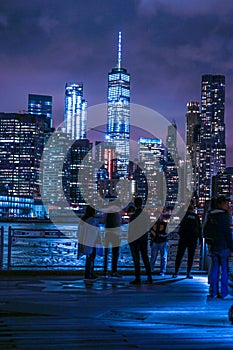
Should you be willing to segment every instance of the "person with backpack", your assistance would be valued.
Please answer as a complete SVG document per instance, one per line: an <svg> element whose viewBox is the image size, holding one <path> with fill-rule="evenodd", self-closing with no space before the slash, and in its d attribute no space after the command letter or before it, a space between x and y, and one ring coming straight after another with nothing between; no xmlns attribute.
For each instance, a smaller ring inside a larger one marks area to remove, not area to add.
<svg viewBox="0 0 233 350"><path fill-rule="evenodd" d="M231 220L229 213L229 200L224 196L219 196L216 200L217 208L209 213L205 226L203 230L203 234L205 238L208 245L209 251L211 258L210 285L210 298L218 298L219 276L219 271L221 271L221 298L225 300L226 299L232 299L233 297L229 295L228 284L228 259L230 254L233 250L232 233L230 228Z"/></svg>
<svg viewBox="0 0 233 350"><path fill-rule="evenodd" d="M160 216L153 226L150 230L151 246L151 255L150 262L151 270L153 273L156 260L157 260L158 252L160 252L160 276L164 276L166 272L167 259L168 251L168 234L166 231L167 226L167 222L165 222L162 215L160 215Z"/></svg>
<svg viewBox="0 0 233 350"><path fill-rule="evenodd" d="M179 239L177 253L175 263L175 271L172 277L175 278L178 276L179 269L186 249L188 250L187 276L187 278L192 279L191 271L193 263L194 256L197 245L198 239L201 245L202 239L200 220L198 214L194 213L194 200L191 200L187 211L180 224L179 231L178 229Z"/></svg>

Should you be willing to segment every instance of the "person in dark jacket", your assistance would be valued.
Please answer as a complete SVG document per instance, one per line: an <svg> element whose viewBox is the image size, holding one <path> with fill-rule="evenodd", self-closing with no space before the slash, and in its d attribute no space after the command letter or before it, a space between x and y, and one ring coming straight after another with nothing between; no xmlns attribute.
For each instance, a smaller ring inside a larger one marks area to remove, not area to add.
<svg viewBox="0 0 233 350"><path fill-rule="evenodd" d="M105 218L106 235L105 238L104 265L104 275L107 276L108 264L108 258L109 246L112 245L112 266L111 277L122 277L122 276L118 274L117 270L118 266L119 251L120 243L120 235L121 217L119 212L108 212Z"/></svg>
<svg viewBox="0 0 233 350"><path fill-rule="evenodd" d="M167 260L168 250L168 234L166 230L167 226L167 222L165 222L162 215L160 215L160 216L153 226L150 230L151 240L151 255L150 262L151 270L153 273L156 260L157 260L158 252L160 252L160 275L163 277L166 271Z"/></svg>
<svg viewBox="0 0 233 350"><path fill-rule="evenodd" d="M215 234L212 241L209 241L209 255L210 253L212 264L211 262L210 281L210 298L218 298L219 272L221 269L221 295L222 299L232 299L233 297L229 295L228 286L228 259L230 254L233 249L231 227L230 229L231 219L229 213L229 203L228 199L224 196L217 197L217 208L209 213L209 216L216 225Z"/></svg>
<svg viewBox="0 0 233 350"><path fill-rule="evenodd" d="M147 273L148 279L147 283L152 284L152 277L149 258L148 255L148 232L150 228L151 224L149 216L142 208L142 198L138 197L134 199L134 204L136 208L135 213L131 216L128 231L128 240L130 247L131 253L133 258L135 271L135 279L129 283L137 286L141 284L140 261L140 253Z"/></svg>
<svg viewBox="0 0 233 350"><path fill-rule="evenodd" d="M180 224L178 233L180 237L179 238L177 253L175 263L175 271L172 277L175 278L177 277L179 270L186 248L187 248L188 252L187 274L187 278L192 279L191 271L193 263L194 256L198 240L201 245L202 240L200 220L198 215L194 211L194 202L195 201L191 200L187 211L185 215Z"/></svg>

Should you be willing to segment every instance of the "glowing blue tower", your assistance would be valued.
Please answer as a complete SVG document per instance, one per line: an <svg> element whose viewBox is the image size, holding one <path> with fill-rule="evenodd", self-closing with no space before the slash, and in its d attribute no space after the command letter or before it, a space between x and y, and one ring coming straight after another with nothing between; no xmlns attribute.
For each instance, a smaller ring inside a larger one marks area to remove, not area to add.
<svg viewBox="0 0 233 350"><path fill-rule="evenodd" d="M73 140L86 139L86 134L87 112L87 103L83 97L83 83L68 82L65 87L65 107L64 116L65 128L66 132Z"/></svg>
<svg viewBox="0 0 233 350"><path fill-rule="evenodd" d="M130 131L130 74L127 73L127 70L121 67L121 62L122 58L121 55L122 51L121 40L121 32L119 32L118 41L118 54L117 67L112 69L112 71L108 75L108 94L107 121L107 140L115 144L117 156L117 173L120 178L124 178L128 176L129 153L129 149L130 141L129 143Z"/></svg>

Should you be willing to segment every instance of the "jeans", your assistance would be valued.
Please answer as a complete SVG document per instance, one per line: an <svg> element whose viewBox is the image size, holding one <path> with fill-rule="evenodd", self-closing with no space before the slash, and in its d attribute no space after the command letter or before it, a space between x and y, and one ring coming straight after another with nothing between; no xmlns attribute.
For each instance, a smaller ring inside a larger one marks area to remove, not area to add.
<svg viewBox="0 0 233 350"><path fill-rule="evenodd" d="M154 266L156 262L158 254L159 251L160 253L160 273L165 273L166 271L167 260L168 250L168 242L164 242L160 243L153 243L151 247L151 256L150 261L151 271L154 271Z"/></svg>
<svg viewBox="0 0 233 350"><path fill-rule="evenodd" d="M119 247L112 247L112 273L116 273L117 271L118 264L119 252ZM104 251L104 272L105 276L107 274L108 266L108 256L109 248L105 248Z"/></svg>
<svg viewBox="0 0 233 350"><path fill-rule="evenodd" d="M228 258L230 254L230 253L229 249L223 249L223 250L211 252L211 256L212 262L211 266L210 279L210 286L213 298L217 295L218 291L219 277L219 271L221 266L221 295L223 298L228 295Z"/></svg>
<svg viewBox="0 0 233 350"><path fill-rule="evenodd" d="M118 233L118 227L116 230L116 233L114 233L114 229L111 229L111 231L106 230L105 242L104 257L104 274L107 274L108 262L108 258L109 248L112 244L112 273L116 273L117 271L118 264L119 252L120 241Z"/></svg>

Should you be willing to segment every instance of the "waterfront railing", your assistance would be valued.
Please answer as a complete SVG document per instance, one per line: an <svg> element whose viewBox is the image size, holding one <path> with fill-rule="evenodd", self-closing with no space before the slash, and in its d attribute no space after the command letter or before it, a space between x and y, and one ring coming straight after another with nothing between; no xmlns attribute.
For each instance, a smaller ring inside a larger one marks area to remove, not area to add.
<svg viewBox="0 0 233 350"><path fill-rule="evenodd" d="M61 233L58 229L32 229L16 228L8 227L8 245L7 268L9 270L83 270L85 266L85 255L78 256L78 244L77 231L65 230L63 228ZM121 245L118 266L119 264L119 270L132 269L133 267L133 263L128 244L125 238L125 231L122 238L126 243ZM104 261L104 257L97 255L95 261L95 269L99 270L103 270ZM111 268L111 249L108 255L108 263L109 271Z"/></svg>
<svg viewBox="0 0 233 350"><path fill-rule="evenodd" d="M68 229L61 232L57 229L44 229L12 228L11 225L8 229L8 247L7 268L8 270L17 269L58 269L77 266L77 232Z"/></svg>
<svg viewBox="0 0 233 350"><path fill-rule="evenodd" d="M3 260L3 228L2 231L2 242L1 247L2 251L1 255L2 259L1 265L1 269L14 270L45 270L49 271L56 270L84 270L85 264L85 256L78 257L78 245L77 230L68 229L61 232L57 229L40 229L12 227L10 226L8 229L7 253ZM133 261L127 241L127 235L126 228L122 226L122 239L118 264L119 271L124 270L133 270ZM169 252L168 257L167 270L173 271L178 242L178 236L176 231L169 233ZM198 248L196 251L193 268L195 270L203 270L202 265L203 257L201 249ZM95 260L95 269L103 271L104 260L103 256L97 256ZM111 248L108 255L108 270L111 271ZM184 256L182 264L186 269L187 261L187 256ZM160 259L159 255L155 267L159 269ZM105 234L103 227L102 234Z"/></svg>

